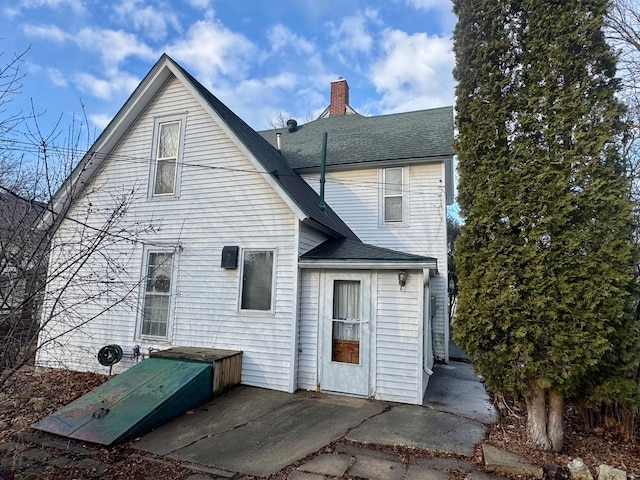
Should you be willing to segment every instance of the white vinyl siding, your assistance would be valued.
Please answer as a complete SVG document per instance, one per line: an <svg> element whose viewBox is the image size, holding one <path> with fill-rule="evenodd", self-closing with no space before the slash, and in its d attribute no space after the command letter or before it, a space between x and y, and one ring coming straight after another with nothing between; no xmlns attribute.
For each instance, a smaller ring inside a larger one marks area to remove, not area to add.
<svg viewBox="0 0 640 480"><path fill-rule="evenodd" d="M420 325L422 321L419 302L421 298L422 282L421 272L410 271L406 286L399 290L397 271L386 271L377 273L376 333L376 356L375 360L376 384L376 399L412 403L416 403L422 379L422 367L419 360L419 347L421 330Z"/></svg>
<svg viewBox="0 0 640 480"><path fill-rule="evenodd" d="M326 172L325 197L327 202L363 242L374 245L437 259L439 275L430 279L431 292L437 297L437 310L433 325L436 358L443 359L448 355L448 321L446 231L446 203L444 183L445 177L444 162L409 165L405 167L405 183L404 196L409 198L405 213L406 222L380 223L380 207L381 189L374 186L381 185L382 180L381 169L376 168ZM319 192L319 174L307 174L303 177L315 190Z"/></svg>
<svg viewBox="0 0 640 480"><path fill-rule="evenodd" d="M70 213L70 217L82 220L90 202L94 213L87 220L95 227L101 227L115 198L126 197L131 203L118 225L121 232L140 230L139 238L128 241L109 237L105 244L106 252L123 267L116 270L103 300L133 292L127 299L78 329L76 334L68 334L38 354L38 366L65 366L77 370L107 371L94 358L100 347L114 343L126 349L139 343L144 354L148 349L182 345L242 350L242 383L288 391L294 371L291 364L294 338L297 255L297 219L291 210L213 119L177 80L170 80L152 101L107 160ZM136 338L136 319L139 315L140 274L143 270L143 244L163 244L179 251L171 334L165 342ZM149 178L149 164L138 160L149 156L156 119L182 115L188 111L188 121L185 125L180 195L148 198L144 190ZM277 250L277 261L274 265L273 311L244 313L238 310L240 270L220 268L222 248L227 245L237 245L242 249ZM64 320L51 325L49 337L43 335L41 342L66 331L65 323L81 322L99 313L105 304L96 297L96 302L75 303L75 312L64 315ZM78 223L64 222L56 240L62 246L77 233ZM97 275L110 270L103 256L96 256L92 263L83 267L95 269ZM117 372L133 364L133 360L125 358L113 368ZM62 249L52 251L52 265L56 265ZM65 293L66 305L79 290ZM51 292L47 305L51 306L55 299L55 292Z"/></svg>
<svg viewBox="0 0 640 480"><path fill-rule="evenodd" d="M310 227L300 223L299 238L299 255L302 255L307 252L311 250L322 243L327 240L327 236Z"/></svg>
<svg viewBox="0 0 640 480"><path fill-rule="evenodd" d="M298 348L298 388L310 390L315 390L318 382L317 369L319 338L318 334L319 314L319 282L320 276L318 270L301 269L300 282L299 310L300 314Z"/></svg>

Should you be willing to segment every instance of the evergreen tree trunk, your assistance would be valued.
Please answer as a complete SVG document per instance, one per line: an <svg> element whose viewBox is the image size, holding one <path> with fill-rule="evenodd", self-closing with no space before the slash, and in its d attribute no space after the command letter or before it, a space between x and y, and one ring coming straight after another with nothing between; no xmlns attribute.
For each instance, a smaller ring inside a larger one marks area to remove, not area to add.
<svg viewBox="0 0 640 480"><path fill-rule="evenodd" d="M529 392L525 397L527 408L527 432L529 440L533 447L540 450L549 450L551 445L547 431L547 410L545 390L537 385L531 385Z"/></svg>
<svg viewBox="0 0 640 480"><path fill-rule="evenodd" d="M527 408L527 432L529 440L533 447L540 450L552 450L556 452L560 452L563 446L564 430L564 395L557 389L553 389L546 390L536 385L531 385L529 389L529 394L525 396Z"/></svg>
<svg viewBox="0 0 640 480"><path fill-rule="evenodd" d="M559 452L563 449L564 429L564 395L559 390L551 388L548 392L548 413L547 411L548 421L547 431L552 451Z"/></svg>

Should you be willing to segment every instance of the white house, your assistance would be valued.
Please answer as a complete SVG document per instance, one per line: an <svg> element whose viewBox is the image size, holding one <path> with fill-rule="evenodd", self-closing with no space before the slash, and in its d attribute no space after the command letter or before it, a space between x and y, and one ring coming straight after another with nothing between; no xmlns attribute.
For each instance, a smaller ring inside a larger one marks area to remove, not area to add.
<svg viewBox="0 0 640 480"><path fill-rule="evenodd" d="M298 388L357 395L408 403L421 403L434 360L448 361L446 205L452 202L453 113L451 107L375 117L360 116L349 107L346 80L333 81L330 105L320 118L306 124L262 132L254 131L173 60L163 54L53 199L50 210L64 216L51 252L49 288L42 317L54 319L43 330L36 362L39 366L104 371L95 356L103 345L139 346L142 352L179 345L242 350L242 384L293 392ZM90 253L71 270L59 267L80 249ZM91 245L87 229L100 232L101 241ZM135 359L126 357L115 369L126 369Z"/></svg>

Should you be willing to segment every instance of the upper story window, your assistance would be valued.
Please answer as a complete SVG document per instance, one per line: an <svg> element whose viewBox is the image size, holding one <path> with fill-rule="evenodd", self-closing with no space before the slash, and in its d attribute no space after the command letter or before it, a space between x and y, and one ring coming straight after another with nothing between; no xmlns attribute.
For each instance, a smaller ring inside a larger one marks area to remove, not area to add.
<svg viewBox="0 0 640 480"><path fill-rule="evenodd" d="M393 168L387 168L382 170L382 214L384 223L396 223L403 222L404 218L404 199L405 195L404 188L404 167L395 167Z"/></svg>
<svg viewBox="0 0 640 480"><path fill-rule="evenodd" d="M151 168L150 185L151 197L166 196L178 196L179 190L180 169L183 144L185 116L175 116L169 118L157 119L155 124L154 137L153 163Z"/></svg>
<svg viewBox="0 0 640 480"><path fill-rule="evenodd" d="M252 310L273 311L274 262L274 250L245 250L242 255L241 292L240 306L241 310Z"/></svg>

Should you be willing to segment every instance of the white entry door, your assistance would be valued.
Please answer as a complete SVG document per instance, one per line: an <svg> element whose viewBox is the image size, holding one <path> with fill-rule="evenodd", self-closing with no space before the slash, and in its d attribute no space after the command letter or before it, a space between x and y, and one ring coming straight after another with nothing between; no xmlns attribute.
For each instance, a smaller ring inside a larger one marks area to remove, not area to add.
<svg viewBox="0 0 640 480"><path fill-rule="evenodd" d="M323 346L321 354L322 371L321 390L367 396L369 395L371 298L370 291L370 277L368 273L339 275L331 273L326 276L322 324Z"/></svg>

